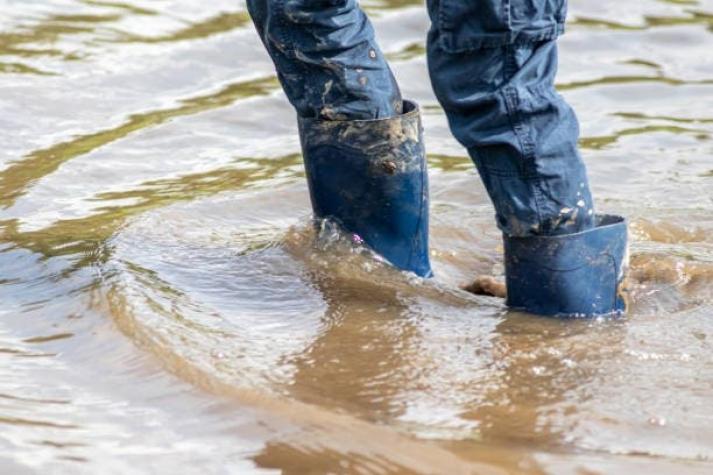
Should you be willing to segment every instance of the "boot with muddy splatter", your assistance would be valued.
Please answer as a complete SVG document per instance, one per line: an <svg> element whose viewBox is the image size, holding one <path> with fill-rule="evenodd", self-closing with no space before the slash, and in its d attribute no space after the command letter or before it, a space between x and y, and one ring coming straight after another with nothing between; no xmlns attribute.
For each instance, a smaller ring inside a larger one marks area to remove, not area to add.
<svg viewBox="0 0 713 475"><path fill-rule="evenodd" d="M424 277L432 276L428 246L429 203L427 170L419 109L413 101L403 101L403 114L390 118L366 120L324 120L316 118L299 118L299 128L306 173L314 215L318 219L329 219L335 221L346 231L354 235L354 239L364 243L396 268Z"/></svg>

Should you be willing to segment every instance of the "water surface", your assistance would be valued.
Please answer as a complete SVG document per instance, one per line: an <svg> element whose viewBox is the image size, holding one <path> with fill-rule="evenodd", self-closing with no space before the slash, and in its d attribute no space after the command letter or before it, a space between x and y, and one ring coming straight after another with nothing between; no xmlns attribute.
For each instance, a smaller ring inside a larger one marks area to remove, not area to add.
<svg viewBox="0 0 713 475"><path fill-rule="evenodd" d="M423 104L432 188L432 251L436 278L427 282L394 271L326 226L319 233L309 225L309 206L293 116L241 2L66 0L39 2L0 0L0 311L0 465L3 473L275 473L618 473L647 470L666 473L713 471L713 219L713 2L707 0L571 1L568 33L562 38L559 89L577 110L582 124L582 146L600 211L626 214L630 219L632 308L625 319L565 322L509 312L498 299L473 297L456 287L481 272L502 275L501 244L487 197L465 153L449 135L445 118L429 87L423 45L428 19L419 1L364 1L406 96Z"/></svg>

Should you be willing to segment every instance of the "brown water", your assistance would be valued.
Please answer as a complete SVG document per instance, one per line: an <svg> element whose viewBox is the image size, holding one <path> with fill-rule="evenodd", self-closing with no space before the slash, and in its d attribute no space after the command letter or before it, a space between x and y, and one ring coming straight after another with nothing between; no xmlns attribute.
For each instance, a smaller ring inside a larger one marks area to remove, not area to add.
<svg viewBox="0 0 713 475"><path fill-rule="evenodd" d="M327 227L316 237L308 224L309 208L292 111L278 87L270 63L248 21L243 3L230 0L195 1L0 0L0 440L0 473L543 473L712 473L713 462L713 0L572 0L568 33L561 41L560 89L577 109L582 123L582 143L600 210L631 217L633 304L628 317L615 321L558 321L508 312L498 299L477 298L456 289L476 273L502 273L499 238L485 193L462 149L452 139L428 83L422 46L427 17L419 1L365 2L406 95L424 105L432 185L432 241L436 280L425 282L396 273L343 241Z"/></svg>

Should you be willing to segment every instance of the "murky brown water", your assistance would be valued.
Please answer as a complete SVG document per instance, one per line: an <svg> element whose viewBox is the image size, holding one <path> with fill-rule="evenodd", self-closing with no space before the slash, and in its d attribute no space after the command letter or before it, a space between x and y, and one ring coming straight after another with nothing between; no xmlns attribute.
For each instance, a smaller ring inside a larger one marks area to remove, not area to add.
<svg viewBox="0 0 713 475"><path fill-rule="evenodd" d="M428 84L422 45L427 19L419 1L399 0L366 3L406 95L424 104L432 183L434 281L423 282L400 275L341 242L327 228L317 240L307 224L309 209L293 115L273 76L272 67L248 21L243 4L232 0L203 1L0 0L0 427L0 472L5 473L381 473L563 473L712 472L713 458L713 0L572 0L568 33L561 41L560 89L580 112L583 146L600 209L631 217L633 302L629 317L616 321L557 321L508 312L497 299L477 298L457 290L457 284L479 273L502 273L499 238L485 193L462 149L452 139Z"/></svg>

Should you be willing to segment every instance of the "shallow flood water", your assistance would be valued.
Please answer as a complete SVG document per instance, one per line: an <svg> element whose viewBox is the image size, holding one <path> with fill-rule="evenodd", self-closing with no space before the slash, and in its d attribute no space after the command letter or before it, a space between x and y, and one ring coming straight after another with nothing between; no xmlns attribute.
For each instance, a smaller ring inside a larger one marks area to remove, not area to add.
<svg viewBox="0 0 713 475"><path fill-rule="evenodd" d="M631 235L631 310L618 320L562 321L508 312L499 299L474 297L457 286L477 274L502 274L501 245L489 202L469 160L448 133L445 118L430 90L422 46L428 19L420 1L364 1L405 95L423 104L431 180L433 280L423 281L391 270L328 227L313 231L294 118L241 2L64 0L40 2L0 0L0 405L0 472L5 473L450 473L709 473L713 468L713 242L713 0L571 1L567 34L561 40L559 88L580 114L583 151L600 211L628 215Z"/></svg>

